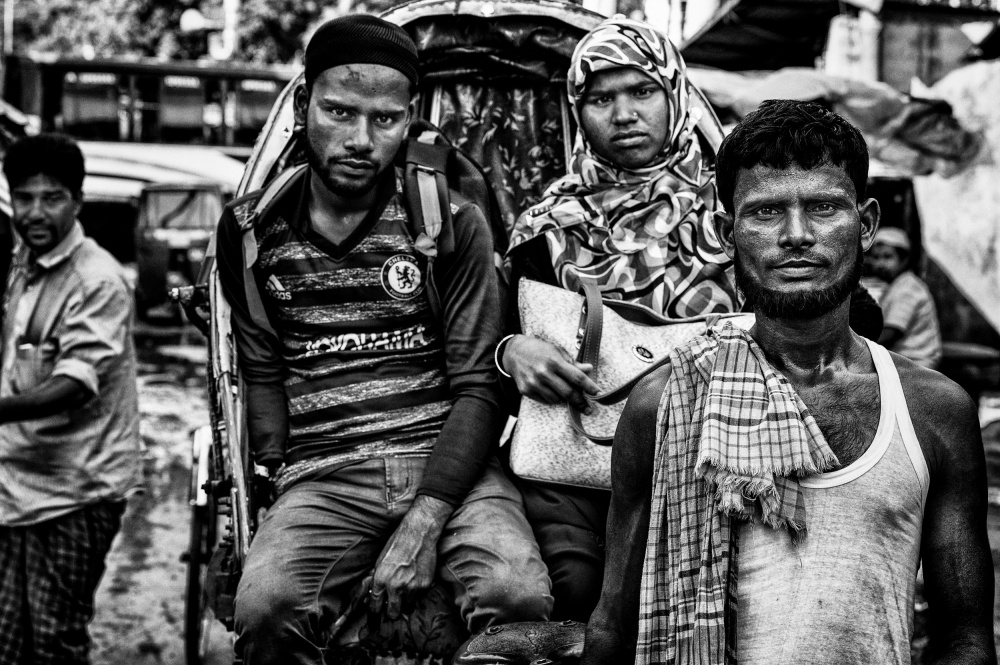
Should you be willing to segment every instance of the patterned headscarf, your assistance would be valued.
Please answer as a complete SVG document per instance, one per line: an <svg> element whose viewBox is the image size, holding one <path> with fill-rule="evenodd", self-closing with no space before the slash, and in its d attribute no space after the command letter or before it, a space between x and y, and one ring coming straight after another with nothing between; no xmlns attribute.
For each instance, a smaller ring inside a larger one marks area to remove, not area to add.
<svg viewBox="0 0 1000 665"><path fill-rule="evenodd" d="M519 216L512 232L511 249L544 234L559 284L575 292L582 278L597 283L604 296L643 305L672 319L737 309L729 262L714 233L712 215L716 208L715 180L703 169L701 150L695 130L699 115L690 105L691 94L682 57L667 38L647 24L619 16L606 20L585 36L575 48L568 76L568 95L578 127L570 173L549 186L540 202ZM660 153L650 165L637 169L623 169L594 153L580 126L579 108L591 74L619 67L637 68L661 84L666 93L668 136Z"/></svg>

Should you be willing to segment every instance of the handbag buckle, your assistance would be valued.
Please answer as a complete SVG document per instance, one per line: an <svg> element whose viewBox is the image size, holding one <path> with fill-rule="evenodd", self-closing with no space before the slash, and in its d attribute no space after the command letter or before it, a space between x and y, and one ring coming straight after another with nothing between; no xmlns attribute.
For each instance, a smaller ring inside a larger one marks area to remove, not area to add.
<svg viewBox="0 0 1000 665"><path fill-rule="evenodd" d="M645 363L652 363L654 360L654 354L648 349L640 345L636 345L632 347L632 353L641 361Z"/></svg>

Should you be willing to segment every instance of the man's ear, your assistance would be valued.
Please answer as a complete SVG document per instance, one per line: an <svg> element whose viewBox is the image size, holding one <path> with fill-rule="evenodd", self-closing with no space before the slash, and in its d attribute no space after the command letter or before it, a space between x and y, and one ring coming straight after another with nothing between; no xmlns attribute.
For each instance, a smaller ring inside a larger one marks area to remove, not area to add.
<svg viewBox="0 0 1000 665"><path fill-rule="evenodd" d="M405 123L405 129L404 136L408 136L411 125L417 116L417 95L415 94L410 101L407 108L407 115Z"/></svg>
<svg viewBox="0 0 1000 665"><path fill-rule="evenodd" d="M295 125L300 127L305 125L310 97L310 93L305 84L305 82L297 86L293 94L293 105L294 121Z"/></svg>
<svg viewBox="0 0 1000 665"><path fill-rule="evenodd" d="M716 235L726 255L732 260L735 256L734 227L734 216L723 210L715 212L713 216L714 227Z"/></svg>
<svg viewBox="0 0 1000 665"><path fill-rule="evenodd" d="M867 252L873 243L880 224L881 214L880 207L876 199L870 198L865 201L858 204L858 209L861 225L861 232L860 239L863 250Z"/></svg>

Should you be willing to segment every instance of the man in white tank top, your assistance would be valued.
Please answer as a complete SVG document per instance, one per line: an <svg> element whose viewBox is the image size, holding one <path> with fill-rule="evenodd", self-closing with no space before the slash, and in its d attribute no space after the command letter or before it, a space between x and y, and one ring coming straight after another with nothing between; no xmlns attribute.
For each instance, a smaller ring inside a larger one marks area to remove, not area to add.
<svg viewBox="0 0 1000 665"><path fill-rule="evenodd" d="M738 124L719 149L716 184L725 211L716 213L716 231L724 250L735 261L738 287L757 320L748 334L718 329L675 352L670 365L640 383L630 396L613 443L613 493L608 521L607 560L602 597L588 625L583 663L785 664L909 663L915 574L922 560L936 663L996 663L992 629L993 569L986 529L986 481L984 457L975 404L955 383L854 334L849 327L850 294L859 281L862 255L877 234L879 203L865 196L869 152L859 132L844 119L813 103L769 100ZM716 375L731 368L730 348L741 348L754 369L727 374L721 401ZM775 415L773 385L786 386L792 408ZM738 430L744 435L710 441L710 432ZM756 408L765 416L745 420Z"/></svg>

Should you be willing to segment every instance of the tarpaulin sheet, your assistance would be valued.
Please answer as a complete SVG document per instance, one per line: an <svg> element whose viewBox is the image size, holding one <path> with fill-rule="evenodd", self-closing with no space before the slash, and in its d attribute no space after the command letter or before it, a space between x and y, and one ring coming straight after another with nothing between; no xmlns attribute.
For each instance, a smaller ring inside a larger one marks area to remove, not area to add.
<svg viewBox="0 0 1000 665"><path fill-rule="evenodd" d="M773 72L740 73L695 67L690 67L689 78L704 93L723 119L738 119L755 109L766 99L794 99L816 101L839 113L859 128L865 137L872 157L902 173L911 175L958 170L976 155L981 142L978 136L961 126L947 103L939 100L917 99L899 92L887 84L832 76L814 69L789 67Z"/></svg>
<svg viewBox="0 0 1000 665"><path fill-rule="evenodd" d="M813 66L817 56L821 55L826 41L830 20L841 11L841 3L836 0L743 0L724 3L718 15L682 46L682 53L686 62L736 71L751 70L771 70L787 66Z"/></svg>
<svg viewBox="0 0 1000 665"><path fill-rule="evenodd" d="M1000 60L966 66L951 73L932 87L932 92L951 104L956 117L965 128L982 133L985 145L971 164L956 173L946 176L937 174L914 178L914 187L921 220L924 248L996 330L1000 331L1000 103Z"/></svg>

